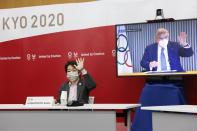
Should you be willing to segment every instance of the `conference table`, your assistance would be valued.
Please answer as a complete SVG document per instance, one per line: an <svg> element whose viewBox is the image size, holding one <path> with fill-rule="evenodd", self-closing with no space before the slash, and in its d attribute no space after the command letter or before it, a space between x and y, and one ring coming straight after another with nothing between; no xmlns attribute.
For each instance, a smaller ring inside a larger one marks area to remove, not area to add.
<svg viewBox="0 0 197 131"><path fill-rule="evenodd" d="M124 110L125 116L127 123L127 130L130 131L131 117L131 112L137 107L142 106L139 104L86 104L83 106L72 107L57 105L49 106L45 106L17 104L0 104L0 131L60 131L64 130L69 131L99 131L103 130L104 131L116 131L116 116L117 118L116 110Z"/></svg>
<svg viewBox="0 0 197 131"><path fill-rule="evenodd" d="M152 113L153 131L196 131L197 129L197 114L196 116L197 110L197 105L175 105L171 106L153 106L141 107L142 110L149 110L153 111Z"/></svg>

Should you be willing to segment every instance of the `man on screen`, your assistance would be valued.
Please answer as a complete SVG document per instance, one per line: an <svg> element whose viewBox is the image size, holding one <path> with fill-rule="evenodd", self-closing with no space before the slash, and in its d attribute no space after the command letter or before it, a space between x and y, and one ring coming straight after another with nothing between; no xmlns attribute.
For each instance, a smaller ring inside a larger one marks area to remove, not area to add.
<svg viewBox="0 0 197 131"><path fill-rule="evenodd" d="M155 39L156 37L156 43L154 43L146 47L144 54L141 61L141 66L147 70L145 71L168 71L175 70L182 73L183 69L180 62L180 56L183 57L189 57L193 55L193 51L191 46L186 42L186 37L188 36L184 33L186 32L181 32L179 38L178 36L178 41L180 42L175 42L169 41L169 33L167 29L163 28L159 28L156 32Z"/></svg>
<svg viewBox="0 0 197 131"><path fill-rule="evenodd" d="M72 61L68 61L65 65L65 72L67 73L67 77L69 81L62 84L59 90L58 96L57 103L61 103L60 99L61 97L62 91L66 91L67 92L68 102L71 102L76 101L84 104L87 103L88 103L89 98L89 94L92 89L96 88L96 84L92 77L89 74L84 67L84 59L80 58ZM81 79L81 74L83 75L83 79Z"/></svg>

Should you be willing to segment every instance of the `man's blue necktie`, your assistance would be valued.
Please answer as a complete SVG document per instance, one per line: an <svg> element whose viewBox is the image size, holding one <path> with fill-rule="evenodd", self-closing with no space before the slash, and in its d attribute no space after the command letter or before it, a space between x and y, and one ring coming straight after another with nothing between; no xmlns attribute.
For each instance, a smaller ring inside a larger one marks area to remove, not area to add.
<svg viewBox="0 0 197 131"><path fill-rule="evenodd" d="M160 59L161 63L161 69L162 71L167 70L166 59L164 53L164 48L162 48L161 51Z"/></svg>

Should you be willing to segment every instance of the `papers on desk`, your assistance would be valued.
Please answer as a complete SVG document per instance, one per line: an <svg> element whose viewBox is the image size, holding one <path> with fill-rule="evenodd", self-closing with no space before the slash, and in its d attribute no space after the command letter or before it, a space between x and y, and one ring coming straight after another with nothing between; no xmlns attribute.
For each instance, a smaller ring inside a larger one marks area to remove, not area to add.
<svg viewBox="0 0 197 131"><path fill-rule="evenodd" d="M152 73L176 73L178 71L176 70L169 70L171 71L168 70L164 71L151 71L143 72L147 74Z"/></svg>

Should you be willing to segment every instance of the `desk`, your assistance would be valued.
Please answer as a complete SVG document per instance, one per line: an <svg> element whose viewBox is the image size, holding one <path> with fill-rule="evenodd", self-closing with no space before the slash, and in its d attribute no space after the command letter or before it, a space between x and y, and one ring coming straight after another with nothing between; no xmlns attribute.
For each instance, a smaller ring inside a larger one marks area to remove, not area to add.
<svg viewBox="0 0 197 131"><path fill-rule="evenodd" d="M140 106L140 104L87 104L83 106L76 107L58 106L28 106L21 104L0 104L0 130L3 131L60 131L64 130L69 131L102 131L100 130L115 131L116 129L116 109L127 110L127 123L128 131L130 131L130 122L131 118L130 117L131 109L135 108Z"/></svg>
<svg viewBox="0 0 197 131"><path fill-rule="evenodd" d="M197 129L197 115L191 113L197 113L197 105L177 105L175 106L157 106L141 107L142 110L146 110L157 111L152 113L153 131L191 131L196 131ZM157 112L160 111L162 112Z"/></svg>

